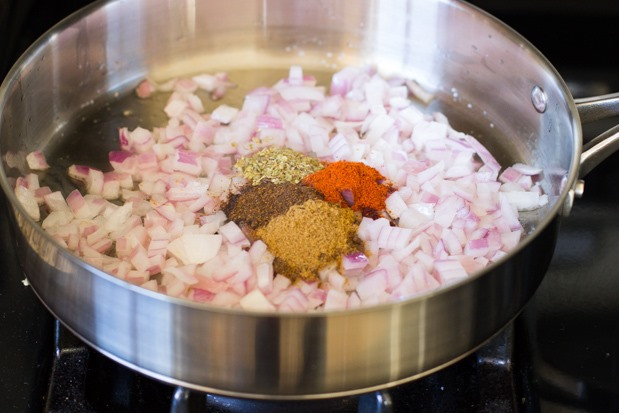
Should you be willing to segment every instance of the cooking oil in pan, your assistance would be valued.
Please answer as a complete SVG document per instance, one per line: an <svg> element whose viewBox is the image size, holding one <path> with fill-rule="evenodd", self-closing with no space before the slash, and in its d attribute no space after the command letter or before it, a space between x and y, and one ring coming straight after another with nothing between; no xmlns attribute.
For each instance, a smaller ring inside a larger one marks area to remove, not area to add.
<svg viewBox="0 0 619 413"><path fill-rule="evenodd" d="M50 170L42 178L42 185L48 185L54 190L60 189L65 195L78 186L67 177L67 168L74 164L98 168L104 171L112 170L108 160L108 152L119 149L118 136L118 129L125 126L131 130L139 126L148 129L167 125L168 118L163 110L171 93L158 92L146 99L139 99L131 89L120 93L115 93L104 96L94 102L65 125L50 142L50 147L43 149L51 166ZM214 100L206 93L201 90L197 92L203 102L206 113L210 113L218 106L222 104L238 107L242 105L244 96L256 87L273 85L280 79L287 76L287 72L283 70L237 70L228 72L229 78L237 86L229 89L221 100ZM324 71L312 71L312 75L316 76L319 85L328 85L332 72Z"/></svg>

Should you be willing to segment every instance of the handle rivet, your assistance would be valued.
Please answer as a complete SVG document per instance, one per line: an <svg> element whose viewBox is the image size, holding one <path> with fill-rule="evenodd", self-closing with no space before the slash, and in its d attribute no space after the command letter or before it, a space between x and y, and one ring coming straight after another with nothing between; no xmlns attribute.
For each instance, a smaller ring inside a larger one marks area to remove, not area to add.
<svg viewBox="0 0 619 413"><path fill-rule="evenodd" d="M535 85L531 92L531 101L536 111L540 113L544 113L546 109L547 105L547 97L545 93L541 87Z"/></svg>
<svg viewBox="0 0 619 413"><path fill-rule="evenodd" d="M584 194L585 185L585 181L581 179L580 179L576 181L574 188L574 194L576 198L581 198Z"/></svg>

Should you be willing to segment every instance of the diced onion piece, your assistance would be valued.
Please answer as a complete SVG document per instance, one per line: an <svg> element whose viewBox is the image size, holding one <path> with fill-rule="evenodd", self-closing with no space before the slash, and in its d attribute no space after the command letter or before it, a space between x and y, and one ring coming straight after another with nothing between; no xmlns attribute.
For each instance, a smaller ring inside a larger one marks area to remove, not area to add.
<svg viewBox="0 0 619 413"><path fill-rule="evenodd" d="M509 192L504 192L505 195L510 204L514 205L519 211L528 211L537 209L547 203L547 199L534 192L518 191L513 191Z"/></svg>
<svg viewBox="0 0 619 413"><path fill-rule="evenodd" d="M136 89L136 94L139 98L144 99L148 98L149 97L156 91L156 87L150 80L146 79L141 82Z"/></svg>
<svg viewBox="0 0 619 413"><path fill-rule="evenodd" d="M400 195L401 194L397 191L391 194L385 201L386 208L391 217L395 218L399 218L402 213L408 208L406 204Z"/></svg>
<svg viewBox="0 0 619 413"><path fill-rule="evenodd" d="M347 305L348 300L348 296L345 292L332 289L327 292L326 301L325 299L324 309L326 310L341 309L345 309Z"/></svg>
<svg viewBox="0 0 619 413"><path fill-rule="evenodd" d="M411 229L398 227L384 226L381 230L377 239L378 245L381 248L392 250L393 249L398 249L403 248L409 243L411 238L413 234Z"/></svg>
<svg viewBox="0 0 619 413"><path fill-rule="evenodd" d="M515 163L517 164L512 165L511 169L512 168L522 174L525 175L533 176L541 174L542 170L543 169L524 164L520 163Z"/></svg>
<svg viewBox="0 0 619 413"><path fill-rule="evenodd" d="M273 289L273 266L269 263L260 263L256 268L256 272L257 284L258 288L264 293L269 294Z"/></svg>
<svg viewBox="0 0 619 413"><path fill-rule="evenodd" d="M44 203L44 197L52 193L51 189L47 186L39 188L38 188L34 190L34 195L39 205L43 205Z"/></svg>
<svg viewBox="0 0 619 413"><path fill-rule="evenodd" d="M299 100L320 101L324 99L324 91L321 87L303 86L289 86L279 91L283 99L287 101Z"/></svg>
<svg viewBox="0 0 619 413"><path fill-rule="evenodd" d="M221 105L215 109L212 114L211 118L223 124L228 124L235 118L239 111L238 109L227 105Z"/></svg>
<svg viewBox="0 0 619 413"><path fill-rule="evenodd" d="M89 167L80 165L71 165L68 169L68 174L71 178L81 182L85 182L87 181L90 169Z"/></svg>
<svg viewBox="0 0 619 413"><path fill-rule="evenodd" d="M162 269L161 273L165 275L167 274L172 275L180 281L188 285L192 285L199 282L198 278L191 272L194 272L186 268L182 268L169 266Z"/></svg>
<svg viewBox="0 0 619 413"><path fill-rule="evenodd" d="M133 208L133 202L128 202L113 211L107 218L104 224L104 228L106 229L108 233L115 232L121 230L125 225L132 212Z"/></svg>
<svg viewBox="0 0 619 413"><path fill-rule="evenodd" d="M93 217L94 215L86 201L79 191L76 189L71 192L67 197L66 202L76 218L81 219L88 219Z"/></svg>
<svg viewBox="0 0 619 413"><path fill-rule="evenodd" d="M378 296L380 293L384 292L387 286L387 271L380 269L368 274L361 280L357 286L356 291L359 296L362 300L366 300L372 297Z"/></svg>
<svg viewBox="0 0 619 413"><path fill-rule="evenodd" d="M441 282L445 285L453 283L461 280L467 277L468 275L458 260L449 259L447 260L440 260L436 261L435 266L436 272L440 278Z"/></svg>
<svg viewBox="0 0 619 413"><path fill-rule="evenodd" d="M31 170L45 170L49 168L49 165L46 160L44 154L40 151L34 151L29 153L26 157L26 159L28 166Z"/></svg>
<svg viewBox="0 0 619 413"><path fill-rule="evenodd" d="M104 177L102 171L96 169L90 168L88 174L88 176L86 180L87 188L88 193L96 195L101 195L103 191L104 181Z"/></svg>
<svg viewBox="0 0 619 413"><path fill-rule="evenodd" d="M364 253L360 252L354 252L345 255L342 259L342 268L345 270L352 270L361 269L367 266L368 262L368 258Z"/></svg>
<svg viewBox="0 0 619 413"><path fill-rule="evenodd" d="M37 221L40 219L40 212L38 204L36 199L34 195L34 191L28 189L22 186L18 185L15 189L15 193L16 197L31 218Z"/></svg>
<svg viewBox="0 0 619 413"><path fill-rule="evenodd" d="M416 81L412 80L407 80L405 83L412 95L416 97L420 100L425 104L427 104L434 99L434 94L431 93L422 88Z"/></svg>
<svg viewBox="0 0 619 413"><path fill-rule="evenodd" d="M275 306L268 301L268 300L260 290L256 289L251 292L245 296L240 300L240 304L242 308L246 310L263 311L275 311Z"/></svg>
<svg viewBox="0 0 619 413"><path fill-rule="evenodd" d="M222 243L222 239L221 235L205 234L198 234L185 234L174 240L168 245L167 250L177 258L182 261L184 265L195 264L202 264L208 261L217 255Z"/></svg>
<svg viewBox="0 0 619 413"><path fill-rule="evenodd" d="M241 230L235 222L231 221L226 224L220 227L218 231L228 242L244 247L251 245Z"/></svg>
<svg viewBox="0 0 619 413"><path fill-rule="evenodd" d="M156 292L158 288L156 280L150 280L140 285L141 287Z"/></svg>
<svg viewBox="0 0 619 413"><path fill-rule="evenodd" d="M69 211L69 207L67 203L63 197L61 191L57 191L46 195L43 197L46 205L51 211Z"/></svg>

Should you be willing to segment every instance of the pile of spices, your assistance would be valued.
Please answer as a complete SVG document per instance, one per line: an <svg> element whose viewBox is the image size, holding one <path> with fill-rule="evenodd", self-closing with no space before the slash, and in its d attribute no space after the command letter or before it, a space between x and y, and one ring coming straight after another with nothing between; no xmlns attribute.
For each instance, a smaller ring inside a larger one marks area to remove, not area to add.
<svg viewBox="0 0 619 413"><path fill-rule="evenodd" d="M323 169L306 177L303 182L313 187L325 196L325 200L343 206L348 206L356 211L360 211L365 216L375 217L385 209L385 200L393 190L391 186L377 170L362 163L358 162L339 161L330 164Z"/></svg>
<svg viewBox="0 0 619 413"><path fill-rule="evenodd" d="M223 207L223 209L229 219L238 223L247 225L254 230L267 224L274 217L284 214L291 206L295 205L302 204L311 199L322 199L322 195L312 188L304 185L287 182L280 184L276 184L267 181L255 186L249 185L243 188L239 194L233 195Z"/></svg>
<svg viewBox="0 0 619 413"><path fill-rule="evenodd" d="M266 244L271 252L275 255L274 266L275 272L284 275L293 280L299 277L306 280L317 280L318 271L331 264L338 264L342 256L348 253L363 250L362 243L357 237L358 220L353 211L347 208L342 208L321 200L308 200L304 204L292 206L285 214L274 218L265 226L258 229L256 233Z"/></svg>
<svg viewBox="0 0 619 413"><path fill-rule="evenodd" d="M240 170L243 176L256 185L264 180L268 180L276 184L286 182L298 183L308 175L320 170L324 167L317 159L310 157L285 147L268 147L248 157L242 157L236 162L235 167Z"/></svg>

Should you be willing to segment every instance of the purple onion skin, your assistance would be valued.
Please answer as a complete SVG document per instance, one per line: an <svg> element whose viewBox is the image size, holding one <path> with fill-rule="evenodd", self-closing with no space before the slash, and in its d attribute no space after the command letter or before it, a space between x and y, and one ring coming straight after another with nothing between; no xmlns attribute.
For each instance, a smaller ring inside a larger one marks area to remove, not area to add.
<svg viewBox="0 0 619 413"><path fill-rule="evenodd" d="M352 207L354 204L354 195L351 189L344 189L340 190L340 194L349 207Z"/></svg>

